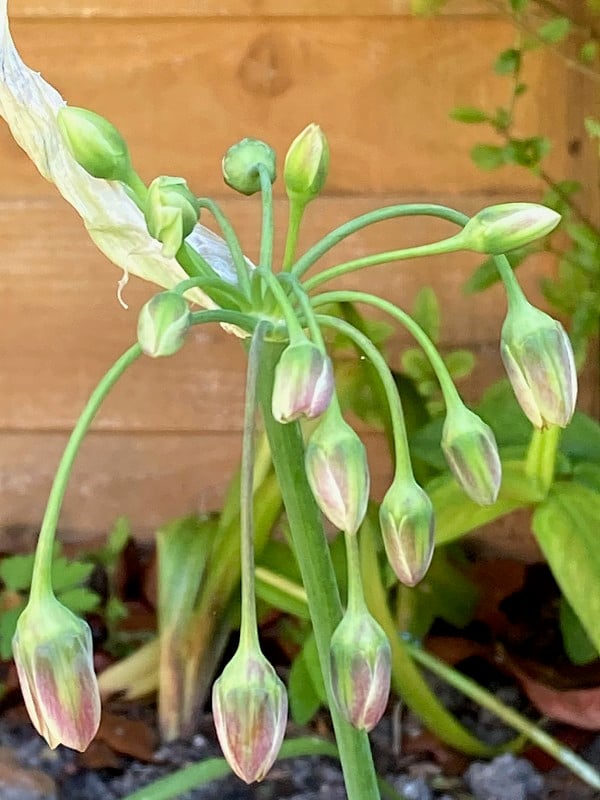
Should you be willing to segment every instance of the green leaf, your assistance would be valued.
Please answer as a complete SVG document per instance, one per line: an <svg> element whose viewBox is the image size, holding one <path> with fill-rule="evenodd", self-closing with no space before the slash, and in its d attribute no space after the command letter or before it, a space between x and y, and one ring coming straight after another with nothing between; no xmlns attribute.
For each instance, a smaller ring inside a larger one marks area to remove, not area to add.
<svg viewBox="0 0 600 800"><path fill-rule="evenodd" d="M514 163L527 168L531 168L537 166L542 159L550 152L551 146L551 141L546 137L537 136L524 139L512 139L506 147L504 151L506 162Z"/></svg>
<svg viewBox="0 0 600 800"><path fill-rule="evenodd" d="M559 619L564 648L567 655L572 663L578 665L583 665L594 661L598 656L598 652L590 640L587 634L583 628L579 619L565 598L562 596L559 608Z"/></svg>
<svg viewBox="0 0 600 800"><path fill-rule="evenodd" d="M15 591L24 591L29 589L32 575L34 558L32 553L27 555L15 555L4 558L0 563L0 578L3 582L6 588Z"/></svg>
<svg viewBox="0 0 600 800"><path fill-rule="evenodd" d="M409 348L402 353L401 360L401 365L405 374L413 380L417 382L430 378L432 374L432 368L428 359L424 352L419 348Z"/></svg>
<svg viewBox="0 0 600 800"><path fill-rule="evenodd" d="M417 324L424 330L427 335L434 343L438 342L440 334L440 310L438 298L434 290L427 286L420 289L414 300L412 315Z"/></svg>
<svg viewBox="0 0 600 800"><path fill-rule="evenodd" d="M571 422L562 434L560 444L560 450L572 460L577 461L600 462L600 425L589 416L581 412L576 412Z"/></svg>
<svg viewBox="0 0 600 800"><path fill-rule="evenodd" d="M321 671L315 637L312 631L305 641L302 651L304 661L313 689L323 705L327 705L327 696Z"/></svg>
<svg viewBox="0 0 600 800"><path fill-rule="evenodd" d="M487 122L490 118L483 110L473 107L466 106L464 107L457 107L450 111L450 117L457 121L470 124Z"/></svg>
<svg viewBox="0 0 600 800"><path fill-rule="evenodd" d="M537 31L537 35L547 44L557 44L564 40L571 30L571 23L569 19L565 17L558 16L543 24Z"/></svg>
<svg viewBox="0 0 600 800"><path fill-rule="evenodd" d="M596 649L600 649L600 628L598 624L600 617L600 538L598 534L598 522L600 518L600 494L577 483L556 482L547 499L535 511L532 522L533 531L560 588Z"/></svg>
<svg viewBox="0 0 600 800"><path fill-rule="evenodd" d="M579 57L582 62L589 64L593 62L596 58L598 54L598 42L591 40L582 45L579 52Z"/></svg>
<svg viewBox="0 0 600 800"><path fill-rule="evenodd" d="M444 361L449 372L453 380L457 381L470 375L474 368L475 364L475 356L471 351L463 349L458 349L450 352L444 357Z"/></svg>
<svg viewBox="0 0 600 800"><path fill-rule="evenodd" d="M510 0L511 10L516 13L520 13L524 11L527 7L529 3L529 0Z"/></svg>
<svg viewBox="0 0 600 800"><path fill-rule="evenodd" d="M58 598L64 605L76 614L83 615L96 609L100 603L100 598L98 594L87 588L82 587L71 588L59 593Z"/></svg>
<svg viewBox="0 0 600 800"><path fill-rule="evenodd" d="M506 163L506 157L504 148L499 146L483 144L478 144L473 147L470 153L471 158L477 167L483 170L492 170L498 168Z"/></svg>
<svg viewBox="0 0 600 800"><path fill-rule="evenodd" d="M77 561L68 561L65 556L60 556L54 559L52 566L52 583L54 590L57 594L69 589L80 585L88 579L94 568L94 564Z"/></svg>
<svg viewBox="0 0 600 800"><path fill-rule="evenodd" d="M587 117L584 121L585 127L588 134L592 138L600 138L600 121L597 120L591 117Z"/></svg>
<svg viewBox="0 0 600 800"><path fill-rule="evenodd" d="M499 75L509 75L514 74L520 69L521 55L521 51L514 48L509 48L500 53L494 65L494 71Z"/></svg>
<svg viewBox="0 0 600 800"><path fill-rule="evenodd" d="M290 713L293 720L299 725L305 725L311 720L322 705L321 699L315 689L306 665L302 651L295 659L291 667L288 680L288 694Z"/></svg>
<svg viewBox="0 0 600 800"><path fill-rule="evenodd" d="M258 565L256 569L255 584L256 596L273 607L305 620L311 620L304 590L301 584L291 581L283 576Z"/></svg>
<svg viewBox="0 0 600 800"><path fill-rule="evenodd" d="M485 391L481 401L475 409L481 417L492 429L495 435L499 446L503 448L514 445L528 444L531 437L532 429L531 424L524 414L515 397L511 385L507 379L502 379L493 384Z"/></svg>
<svg viewBox="0 0 600 800"><path fill-rule="evenodd" d="M494 259L490 257L483 262L473 273L469 278L464 285L463 290L466 294L470 294L477 293L486 289L499 282L500 278ZM527 247L518 249L506 254L509 264L514 271L524 260L528 254L532 251L532 247Z"/></svg>
<svg viewBox="0 0 600 800"><path fill-rule="evenodd" d="M25 601L21 605L3 611L0 615L0 659L7 660L12 657L12 640L15 630L17 621L25 605Z"/></svg>

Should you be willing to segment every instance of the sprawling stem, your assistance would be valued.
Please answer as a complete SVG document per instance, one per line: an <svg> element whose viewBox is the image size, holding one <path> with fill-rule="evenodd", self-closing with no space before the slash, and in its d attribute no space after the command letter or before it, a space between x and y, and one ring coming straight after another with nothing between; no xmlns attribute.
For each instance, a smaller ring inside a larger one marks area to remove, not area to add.
<svg viewBox="0 0 600 800"><path fill-rule="evenodd" d="M342 615L338 589L319 511L307 481L304 469L304 445L298 423L283 425L275 421L271 412L271 399L275 367L283 346L265 342L259 382L259 395L267 434L270 442L273 461L285 504L292 537L308 599L315 638L345 779L348 800L378 800L379 794L367 735L355 729L344 720L337 709L331 686L329 651L331 637Z"/></svg>
<svg viewBox="0 0 600 800"><path fill-rule="evenodd" d="M261 267L270 270L272 269L274 229L273 206L273 191L270 171L265 164L259 163L257 167L259 175L261 187L262 207L262 223L259 262Z"/></svg>
<svg viewBox="0 0 600 800"><path fill-rule="evenodd" d="M239 240L231 223L218 204L210 198L197 198L201 208L205 208L212 213L220 227L231 254L236 271L239 288L249 297L250 291L249 267L242 250Z"/></svg>

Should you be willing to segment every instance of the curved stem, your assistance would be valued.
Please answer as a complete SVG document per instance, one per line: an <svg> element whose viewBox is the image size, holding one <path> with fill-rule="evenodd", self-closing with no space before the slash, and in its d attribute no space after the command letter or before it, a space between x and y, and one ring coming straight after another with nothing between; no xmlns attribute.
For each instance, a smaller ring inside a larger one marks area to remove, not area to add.
<svg viewBox="0 0 600 800"><path fill-rule="evenodd" d="M31 599L38 599L51 589L51 576L54 541L56 529L65 493L76 455L87 432L102 403L110 391L129 366L142 354L141 346L136 343L125 352L113 365L102 378L92 393L69 438L56 472L48 500L36 549L31 585Z"/></svg>
<svg viewBox="0 0 600 800"><path fill-rule="evenodd" d="M293 196L289 198L289 210L288 227L282 269L287 272L293 264L295 256L301 222L307 205L306 201L301 201Z"/></svg>
<svg viewBox="0 0 600 800"><path fill-rule="evenodd" d="M306 319L306 324L311 334L313 340L325 353L325 343L312 306L309 298L304 291L301 284L292 278L292 288L299 302L299 304Z"/></svg>
<svg viewBox="0 0 600 800"><path fill-rule="evenodd" d="M176 259L180 265L190 277L197 277L214 278L218 276L207 261L184 240L176 255Z"/></svg>
<svg viewBox="0 0 600 800"><path fill-rule="evenodd" d="M324 237L301 257L292 268L293 274L299 278L317 261L327 252L346 237L372 224L393 218L411 216L431 216L440 218L463 227L469 219L467 215L444 206L436 204L417 203L415 204L401 204L377 209L350 220L332 231Z"/></svg>
<svg viewBox="0 0 600 800"><path fill-rule="evenodd" d="M454 252L464 248L462 231L455 235L446 239L428 244L392 251L383 252L342 263L328 269L305 281L304 287L307 292L328 281L341 276L364 268L407 259L417 257L429 256Z"/></svg>
<svg viewBox="0 0 600 800"><path fill-rule="evenodd" d="M310 299L313 307L334 303L365 303L378 308L391 316L408 330L423 350L428 358L440 384L445 403L448 408L457 402L462 402L442 357L432 341L414 319L407 313L392 303L374 295L356 291L345 290L324 293Z"/></svg>
<svg viewBox="0 0 600 800"><path fill-rule="evenodd" d="M346 335L360 347L376 369L383 384L385 391L390 413L395 454L395 478L400 478L407 475L412 475L412 468L403 413L400 398L391 372L384 358L369 338L345 321L325 315L317 315L317 321Z"/></svg>
<svg viewBox="0 0 600 800"><path fill-rule="evenodd" d="M234 325L248 332L252 332L260 322L260 318L238 312L233 310L221 309L211 309L190 313L190 324L194 325L212 322L216 322Z"/></svg>
<svg viewBox="0 0 600 800"><path fill-rule="evenodd" d="M236 271L239 287L243 291L246 296L250 296L250 281L248 272L249 268L236 233L229 220L216 202L209 198L198 198L198 202L201 208L205 208L212 213L220 227L231 254Z"/></svg>
<svg viewBox="0 0 600 800"><path fill-rule="evenodd" d="M304 338L304 333L290 300L284 289L275 275L267 269L260 269L258 272L274 295L287 324L290 340Z"/></svg>
<svg viewBox="0 0 600 800"><path fill-rule="evenodd" d="M263 214L262 218L261 241L260 246L259 265L268 270L272 270L274 228L273 209L273 192L271 178L269 170L266 164L259 163L257 167L261 184L262 210Z"/></svg>

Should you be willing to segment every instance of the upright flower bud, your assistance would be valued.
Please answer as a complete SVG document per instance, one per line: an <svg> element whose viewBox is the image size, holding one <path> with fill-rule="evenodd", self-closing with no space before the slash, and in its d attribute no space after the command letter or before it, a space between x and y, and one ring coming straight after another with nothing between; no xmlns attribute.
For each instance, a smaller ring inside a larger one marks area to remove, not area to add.
<svg viewBox="0 0 600 800"><path fill-rule="evenodd" d="M427 494L410 476L393 482L382 502L379 512L380 527L388 561L399 580L405 585L414 586L421 581L430 565L434 550L434 516L432 504Z"/></svg>
<svg viewBox="0 0 600 800"><path fill-rule="evenodd" d="M65 143L75 160L93 177L108 180L125 180L132 170L128 148L122 136L112 124L101 116L87 109L65 106L58 111L57 119L58 127Z"/></svg>
<svg viewBox="0 0 600 800"><path fill-rule="evenodd" d="M561 217L556 211L541 205L532 203L507 203L489 207L482 210L469 220L463 229L461 236L467 249L489 254L501 254L527 245L549 234L559 224Z"/></svg>
<svg viewBox="0 0 600 800"><path fill-rule="evenodd" d="M491 505L496 501L501 482L501 463L494 434L489 426L459 401L448 408L443 428L441 446L449 466L459 484L470 498L479 505Z"/></svg>
<svg viewBox="0 0 600 800"><path fill-rule="evenodd" d="M166 291L153 296L142 308L139 315L137 333L139 343L144 353L151 357L159 357L173 355L181 348L190 325L190 314L187 302L181 295L172 291Z"/></svg>
<svg viewBox="0 0 600 800"><path fill-rule="evenodd" d="M301 417L314 418L320 416L328 407L332 397L334 387L333 368L330 358L316 345L307 339L290 344L283 352L276 367L272 400L272 415L278 422L286 423Z"/></svg>
<svg viewBox="0 0 600 800"><path fill-rule="evenodd" d="M389 642L383 630L365 609L361 612L347 611L332 636L330 650L332 687L338 707L345 718L356 728L368 731L372 730L382 717L389 699L391 668L391 652Z"/></svg>
<svg viewBox="0 0 600 800"><path fill-rule="evenodd" d="M330 406L325 416L311 436L306 447L305 462L306 475L314 497L322 512L337 528L350 534L356 533L365 516L368 502L370 481L365 447L356 433L343 419L336 403Z"/></svg>
<svg viewBox="0 0 600 800"><path fill-rule="evenodd" d="M502 329L501 342L501 354L504 365L515 394L524 412L536 428L543 428L555 424L566 428L574 412L577 395L577 378L573 353L569 338L561 324L523 299L510 307Z"/></svg>
<svg viewBox="0 0 600 800"><path fill-rule="evenodd" d="M306 203L318 196L322 190L327 177L329 166L329 147L326 137L318 125L311 123L293 141L286 155L284 167L284 179L287 192L290 197Z"/></svg>
<svg viewBox="0 0 600 800"><path fill-rule="evenodd" d="M262 164L266 167L272 183L276 180L276 167L275 154L272 148L264 142L253 138L246 138L231 146L223 158L222 169L225 182L233 189L245 195L251 195L259 191L261 186L258 168L258 164Z"/></svg>
<svg viewBox="0 0 600 800"><path fill-rule="evenodd" d="M198 220L200 208L196 197L190 190L185 180L179 177L161 176L154 179L149 188L144 212L147 226L151 236L163 244L162 253L165 257L170 258L174 257L185 239L194 229Z"/></svg>
<svg viewBox="0 0 600 800"><path fill-rule="evenodd" d="M214 720L218 738L225 757L235 774L247 783L262 780L271 768L278 754L285 732L287 716L287 697L285 687L273 668L259 650L251 651L238 650L213 686L212 701Z"/></svg>
<svg viewBox="0 0 600 800"><path fill-rule="evenodd" d="M99 728L101 708L99 691L93 666L92 638L89 626L60 603L51 592L41 600L31 600L19 618L12 644L14 657L24 701L33 725L53 750L61 743L78 751L85 751Z"/></svg>

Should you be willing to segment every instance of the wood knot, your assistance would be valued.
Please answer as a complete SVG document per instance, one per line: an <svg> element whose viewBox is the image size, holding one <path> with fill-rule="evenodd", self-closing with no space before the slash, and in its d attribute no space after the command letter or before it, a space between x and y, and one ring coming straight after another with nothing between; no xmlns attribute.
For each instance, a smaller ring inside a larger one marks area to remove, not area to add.
<svg viewBox="0 0 600 800"><path fill-rule="evenodd" d="M238 74L240 80L245 89L255 94L274 97L283 94L292 83L290 66L285 49L272 33L264 33L259 36L250 44L246 53L239 65Z"/></svg>

